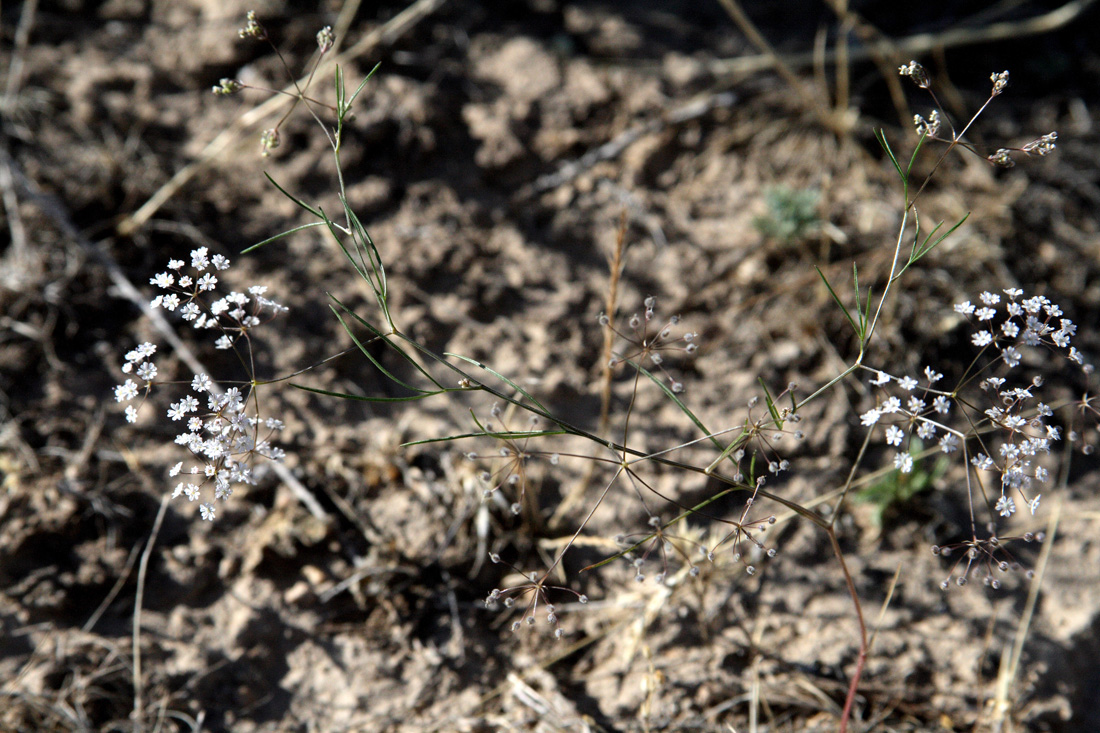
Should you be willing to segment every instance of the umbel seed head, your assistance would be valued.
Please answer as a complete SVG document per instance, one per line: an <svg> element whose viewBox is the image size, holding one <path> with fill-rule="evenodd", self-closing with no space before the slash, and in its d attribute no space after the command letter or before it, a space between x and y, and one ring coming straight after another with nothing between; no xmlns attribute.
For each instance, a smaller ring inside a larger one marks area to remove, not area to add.
<svg viewBox="0 0 1100 733"><path fill-rule="evenodd" d="M910 78L918 87L926 89L930 87L930 82L926 72L923 66L914 60L912 60L906 65L899 66L899 74Z"/></svg>

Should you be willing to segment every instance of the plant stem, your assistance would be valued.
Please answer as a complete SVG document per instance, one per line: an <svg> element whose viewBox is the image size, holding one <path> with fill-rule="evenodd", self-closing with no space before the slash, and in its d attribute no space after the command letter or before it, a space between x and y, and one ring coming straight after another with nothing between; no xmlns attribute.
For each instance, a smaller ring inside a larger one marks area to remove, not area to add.
<svg viewBox="0 0 1100 733"><path fill-rule="evenodd" d="M835 555L843 573L848 591L853 603L858 622L860 637L860 645L855 670L852 676L838 728L838 733L846 733L849 721L868 653L868 637L861 604L851 575L846 563L833 526L824 528L828 535Z"/></svg>

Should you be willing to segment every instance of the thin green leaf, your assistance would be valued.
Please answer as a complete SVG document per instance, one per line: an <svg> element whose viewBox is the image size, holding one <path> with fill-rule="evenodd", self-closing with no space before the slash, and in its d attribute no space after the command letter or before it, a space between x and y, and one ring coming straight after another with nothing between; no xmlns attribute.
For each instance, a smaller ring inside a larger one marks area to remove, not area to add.
<svg viewBox="0 0 1100 733"><path fill-rule="evenodd" d="M549 411L536 399L512 380L497 372L483 363L465 356L445 351L444 356L455 358L465 361L486 371L507 384L538 408L545 415L549 415Z"/></svg>
<svg viewBox="0 0 1100 733"><path fill-rule="evenodd" d="M631 365L661 389L669 399L671 399L686 416L706 435L710 435L710 432L699 419L662 380L639 364L631 360L627 360ZM711 440L719 449L723 448L721 441L712 436Z"/></svg>
<svg viewBox="0 0 1100 733"><path fill-rule="evenodd" d="M369 330L379 339L396 352L434 385L441 389L447 389L428 371L402 348L391 340L388 335L384 333L369 322L351 310L341 301L330 293L329 297L339 305L343 311ZM405 341L409 340L401 336Z"/></svg>
<svg viewBox="0 0 1100 733"><path fill-rule="evenodd" d="M366 269L357 262L348 249L343 240L344 232L321 209L319 214L321 217L346 258L356 271L360 278L367 282L377 294L377 290L375 285Z"/></svg>
<svg viewBox="0 0 1100 733"><path fill-rule="evenodd" d="M319 210L314 208L289 192L285 189L268 173L264 171L264 175L275 188L281 193L297 205L315 216L319 218L324 218Z"/></svg>
<svg viewBox="0 0 1100 733"><path fill-rule="evenodd" d="M970 211L954 225L935 240L929 244L929 240L933 237L942 224L934 229L926 238L924 243L917 252L916 259L922 257L937 246L943 241L957 230L970 217Z"/></svg>
<svg viewBox="0 0 1100 733"><path fill-rule="evenodd" d="M833 299L840 308L843 314L857 335L861 334L861 329L852 318L848 309L843 303L833 288L820 268L815 265L815 268ZM857 308L859 302L858 291L857 289Z"/></svg>
<svg viewBox="0 0 1100 733"><path fill-rule="evenodd" d="M367 83L381 66L381 62L378 62L364 78L360 84L347 101L345 105L345 109L350 108L359 94L363 89Z"/></svg>
<svg viewBox="0 0 1100 733"><path fill-rule="evenodd" d="M914 149L909 162L906 173L905 180L908 181L910 176L918 154L925 142L927 137L926 133L920 135L920 137Z"/></svg>
<svg viewBox="0 0 1100 733"><path fill-rule="evenodd" d="M393 382L411 391L423 394L431 393L438 394L438 390L426 390L420 389L409 384L395 375L387 369L367 350L366 346L354 334L345 320L335 308L330 305L330 308L341 324L345 331L352 340L363 355L385 376Z"/></svg>
<svg viewBox="0 0 1100 733"><path fill-rule="evenodd" d="M781 430L784 422L781 417L768 388L763 379L758 376L758 382L764 391L767 407L770 414L777 429Z"/></svg>
<svg viewBox="0 0 1100 733"><path fill-rule="evenodd" d="M444 442L450 442L462 439L475 438L489 438L503 440L520 440L532 438L568 435L567 431L559 430L557 431L535 431L513 432L496 432L488 431L432 438L409 442L400 444L404 447Z"/></svg>
<svg viewBox="0 0 1100 733"><path fill-rule="evenodd" d="M303 230L317 227L324 226L324 222L313 222L307 224L301 225L268 238L250 246L242 251L242 254L251 252L277 240L291 235Z"/></svg>
<svg viewBox="0 0 1100 733"><path fill-rule="evenodd" d="M387 285L385 272L381 257L370 235L357 216L347 203L345 198L340 197L353 231L356 235L356 242L366 249L373 270L376 276L381 296L385 298L387 294Z"/></svg>
<svg viewBox="0 0 1100 733"><path fill-rule="evenodd" d="M877 129L875 133L876 138L881 146L887 154L893 164L901 179L904 185L908 186L908 178L906 173L901 167L888 142L882 129Z"/></svg>
<svg viewBox="0 0 1100 733"><path fill-rule="evenodd" d="M336 64L334 78L335 78L336 106L338 117L343 118L347 108L345 101L346 91L343 78L343 71L339 64Z"/></svg>
<svg viewBox="0 0 1100 733"><path fill-rule="evenodd" d="M386 403L405 402L417 401L450 391L459 391L447 389L402 397L374 397L336 392L306 386L292 383L291 386L301 390L335 398L366 402Z"/></svg>

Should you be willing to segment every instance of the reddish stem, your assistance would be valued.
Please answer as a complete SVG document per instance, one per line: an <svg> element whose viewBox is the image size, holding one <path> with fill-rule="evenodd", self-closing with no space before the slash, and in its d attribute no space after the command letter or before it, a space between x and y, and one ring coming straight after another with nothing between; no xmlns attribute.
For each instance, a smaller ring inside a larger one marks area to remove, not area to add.
<svg viewBox="0 0 1100 733"><path fill-rule="evenodd" d="M830 526L826 529L832 545L834 553L838 560L850 595L853 601L858 622L860 635L860 646L855 670L853 674L847 694L838 729L838 733L847 733L848 723L855 700L868 652L868 638L860 601L853 580L843 556L834 528Z"/></svg>

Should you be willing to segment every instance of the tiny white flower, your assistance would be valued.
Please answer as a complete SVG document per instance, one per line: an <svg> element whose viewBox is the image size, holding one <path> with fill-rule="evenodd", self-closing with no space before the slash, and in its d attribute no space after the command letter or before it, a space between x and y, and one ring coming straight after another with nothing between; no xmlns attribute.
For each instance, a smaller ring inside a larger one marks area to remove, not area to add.
<svg viewBox="0 0 1100 733"><path fill-rule="evenodd" d="M115 387L115 398L117 402L122 402L129 401L137 397L139 393L137 384L128 378L124 384Z"/></svg>
<svg viewBox="0 0 1100 733"><path fill-rule="evenodd" d="M1027 313L1034 314L1039 312L1042 308L1046 299L1042 296L1035 296L1022 301L1022 306Z"/></svg>
<svg viewBox="0 0 1100 733"><path fill-rule="evenodd" d="M994 293L986 291L980 294L981 301L986 305L994 305L1000 302L1000 296Z"/></svg>
<svg viewBox="0 0 1100 733"><path fill-rule="evenodd" d="M969 301L965 301L955 305L953 310L962 315L969 315L975 312L975 306Z"/></svg>
<svg viewBox="0 0 1100 733"><path fill-rule="evenodd" d="M207 292L215 290L218 281L216 276L210 273L206 273L198 280L197 285L199 292Z"/></svg>
<svg viewBox="0 0 1100 733"><path fill-rule="evenodd" d="M901 403L899 398L895 396L892 396L885 401L879 408L883 414L891 414L899 412L901 408Z"/></svg>
<svg viewBox="0 0 1100 733"><path fill-rule="evenodd" d="M877 409L872 409L861 415L861 424L864 426L872 426L878 422L881 416L881 412Z"/></svg>
<svg viewBox="0 0 1100 733"><path fill-rule="evenodd" d="M137 408L132 405L130 405L125 408L125 418L128 423L134 423L137 421L138 413Z"/></svg>
<svg viewBox="0 0 1100 733"><path fill-rule="evenodd" d="M904 431L894 424L886 430L886 441L888 445L899 446L904 438Z"/></svg>
<svg viewBox="0 0 1100 733"><path fill-rule="evenodd" d="M946 414L950 411L951 403L950 401L946 396L940 395L933 400L933 409L939 414Z"/></svg>
<svg viewBox="0 0 1100 733"><path fill-rule="evenodd" d="M939 373L933 370L930 366L926 366L924 372L925 377L926 377L931 385L938 381L943 377L942 373Z"/></svg>
<svg viewBox="0 0 1100 733"><path fill-rule="evenodd" d="M934 437L937 431L936 427L933 423L925 421L921 421L917 429L917 436L924 440L928 440Z"/></svg>
<svg viewBox="0 0 1100 733"><path fill-rule="evenodd" d="M939 444L941 451L946 454L949 454L958 449L959 441L956 435L952 433L947 433L940 439Z"/></svg>
<svg viewBox="0 0 1100 733"><path fill-rule="evenodd" d="M872 379L870 383L875 386L882 386L889 383L891 381L892 377L886 373L881 371L876 371L876 375L874 379Z"/></svg>
<svg viewBox="0 0 1100 733"><path fill-rule="evenodd" d="M906 391L911 391L916 388L919 384L917 380L907 375L898 380L899 386Z"/></svg>
<svg viewBox="0 0 1100 733"><path fill-rule="evenodd" d="M202 519L208 521L213 521L215 517L215 509L212 504L204 503L199 508Z"/></svg>
<svg viewBox="0 0 1100 733"><path fill-rule="evenodd" d="M991 458L982 453L980 453L971 460L972 464L980 470L988 471L994 469L994 464Z"/></svg>
<svg viewBox="0 0 1100 733"><path fill-rule="evenodd" d="M902 453L900 452L894 455L894 467L902 473L911 473L913 468L913 457L908 453Z"/></svg>
<svg viewBox="0 0 1100 733"><path fill-rule="evenodd" d="M163 272L156 275L150 279L150 284L166 289L172 286L175 281L175 277L167 272Z"/></svg>
<svg viewBox="0 0 1100 733"><path fill-rule="evenodd" d="M999 512L1002 517L1008 517L1015 513L1016 509L1014 500L1009 497L1001 496L995 506L995 510Z"/></svg>
<svg viewBox="0 0 1100 733"><path fill-rule="evenodd" d="M1036 496L1028 502L1028 506L1033 516L1039 507L1040 503L1041 494Z"/></svg>
<svg viewBox="0 0 1100 733"><path fill-rule="evenodd" d="M979 321L988 321L993 319L996 315L996 310L988 307L984 307L977 310L975 314Z"/></svg>
<svg viewBox="0 0 1100 733"><path fill-rule="evenodd" d="M993 337L991 333L985 329L974 334L971 339L973 344L978 347L983 347L993 342Z"/></svg>
<svg viewBox="0 0 1100 733"><path fill-rule="evenodd" d="M205 270L209 266L208 251L208 247L201 247L191 251L191 266L200 272Z"/></svg>

